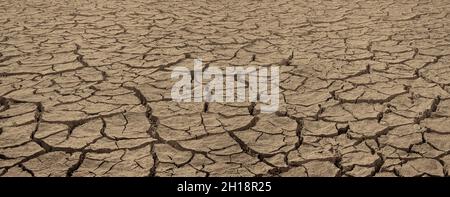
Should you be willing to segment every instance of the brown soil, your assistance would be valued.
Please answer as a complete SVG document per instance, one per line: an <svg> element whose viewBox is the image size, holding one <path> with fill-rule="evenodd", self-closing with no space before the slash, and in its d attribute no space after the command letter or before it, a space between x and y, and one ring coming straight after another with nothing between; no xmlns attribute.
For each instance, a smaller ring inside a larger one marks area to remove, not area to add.
<svg viewBox="0 0 450 197"><path fill-rule="evenodd" d="M330 1L320 0L195 0L191 1L139 0L93 0L87 1L3 0L0 6L0 176L446 176L450 167L450 3L446 0L334 0ZM266 114L258 113L258 104L246 103L178 103L171 101L170 92L173 82L169 77L174 66L192 67L194 58L200 58L210 66L280 65L281 104L278 113Z"/></svg>

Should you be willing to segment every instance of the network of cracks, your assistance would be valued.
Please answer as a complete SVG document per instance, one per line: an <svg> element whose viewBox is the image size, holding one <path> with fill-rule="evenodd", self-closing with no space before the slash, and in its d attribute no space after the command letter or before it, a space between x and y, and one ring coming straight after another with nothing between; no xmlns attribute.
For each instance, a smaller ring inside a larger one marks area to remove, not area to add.
<svg viewBox="0 0 450 197"><path fill-rule="evenodd" d="M28 0L18 1L4 0L0 5L0 176L447 176L450 165L450 2L446 0L258 0L221 0L166 1L160 0L85 0L70 1ZM170 93L174 83L169 75L176 66L192 67L196 58L202 59L205 67L252 66L280 66L280 109L274 113L260 113L260 104L247 102L233 103L179 103L171 100Z"/></svg>

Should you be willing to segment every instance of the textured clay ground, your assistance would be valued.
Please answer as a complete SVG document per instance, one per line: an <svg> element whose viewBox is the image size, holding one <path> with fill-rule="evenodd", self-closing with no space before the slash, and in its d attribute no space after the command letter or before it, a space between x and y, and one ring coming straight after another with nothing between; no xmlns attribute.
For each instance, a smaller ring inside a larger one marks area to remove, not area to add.
<svg viewBox="0 0 450 197"><path fill-rule="evenodd" d="M84 1L2 0L0 7L0 176L447 176L450 165L450 2L446 0L381 0L375 1L353 0L266 0L256 1L220 0L164 1L128 0L124 1L96 0ZM170 91L174 82L169 77L174 66L192 67L194 58L200 58L209 66L279 65L280 69L281 106L278 112L270 114L258 113L258 103L178 103L171 101Z"/></svg>

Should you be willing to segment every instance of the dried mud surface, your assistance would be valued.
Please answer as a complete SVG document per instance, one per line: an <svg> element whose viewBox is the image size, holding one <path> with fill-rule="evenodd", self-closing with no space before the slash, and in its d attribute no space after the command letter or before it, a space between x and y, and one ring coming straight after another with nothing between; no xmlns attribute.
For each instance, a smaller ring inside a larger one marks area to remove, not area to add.
<svg viewBox="0 0 450 197"><path fill-rule="evenodd" d="M450 164L450 2L446 0L380 0L374 1L352 0L275 0L245 1L229 0L157 1L131 0L124 1L98 0L83 1L3 0L0 6L0 176L289 176L447 176ZM178 103L171 101L170 91L174 82L170 80L171 70L176 66L192 67L194 58L201 58L207 66L279 65L280 69L281 106L278 112L270 114L259 113L257 103Z"/></svg>

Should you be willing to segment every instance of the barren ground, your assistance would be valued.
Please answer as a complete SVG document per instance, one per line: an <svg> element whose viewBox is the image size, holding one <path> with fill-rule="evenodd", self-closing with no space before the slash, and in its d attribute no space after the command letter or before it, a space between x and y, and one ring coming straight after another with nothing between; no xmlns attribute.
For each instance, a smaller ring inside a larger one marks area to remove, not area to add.
<svg viewBox="0 0 450 197"><path fill-rule="evenodd" d="M92 0L88 1L2 0L0 7L0 176L447 176L450 166L450 3L446 0L379 0L375 1L337 0L259 0L227 0L157 1L132 0L120 1ZM258 113L258 103L178 103L171 101L170 91L174 82L169 77L174 66L192 67L194 58L200 58L209 66L279 65L280 69L281 106L278 112L270 114Z"/></svg>

